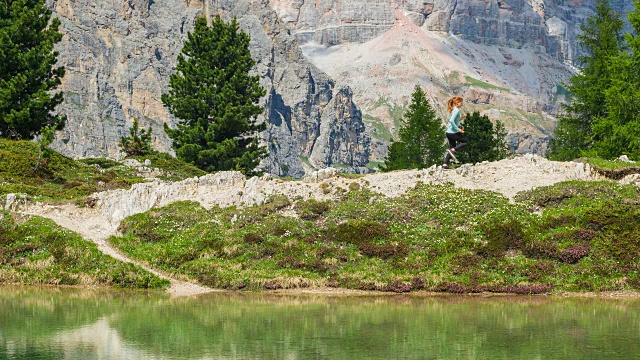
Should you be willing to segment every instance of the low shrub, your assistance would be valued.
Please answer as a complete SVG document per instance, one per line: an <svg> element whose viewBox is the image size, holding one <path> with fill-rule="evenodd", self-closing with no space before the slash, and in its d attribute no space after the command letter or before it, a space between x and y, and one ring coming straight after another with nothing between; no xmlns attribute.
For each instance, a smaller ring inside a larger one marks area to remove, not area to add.
<svg viewBox="0 0 640 360"><path fill-rule="evenodd" d="M327 230L326 235L329 241L336 242L359 244L362 243L369 243L387 238L390 234L387 226L378 222L369 220L350 220Z"/></svg>
<svg viewBox="0 0 640 360"><path fill-rule="evenodd" d="M502 256L506 250L520 249L524 248L526 241L522 222L517 219L507 217L503 217L503 214L491 215L477 227L483 233L486 243L478 248L478 254L488 257L493 256Z"/></svg>
<svg viewBox="0 0 640 360"><path fill-rule="evenodd" d="M255 233L248 232L250 233L246 233L243 238L245 243L252 244L258 244L264 242L264 238L260 235Z"/></svg>
<svg viewBox="0 0 640 360"><path fill-rule="evenodd" d="M569 264L575 264L583 258L589 255L589 247L582 245L574 245L562 250L558 255L558 259L563 262Z"/></svg>
<svg viewBox="0 0 640 360"><path fill-rule="evenodd" d="M318 218L330 210L331 207L329 201L318 201L314 199L304 201L300 201L296 204L295 208L301 218L305 220L313 220Z"/></svg>
<svg viewBox="0 0 640 360"><path fill-rule="evenodd" d="M118 161L113 160L104 158L88 158L86 159L82 159L78 161L80 162L89 165L93 166L97 166L98 168L106 170L121 165Z"/></svg>
<svg viewBox="0 0 640 360"><path fill-rule="evenodd" d="M394 257L404 257L408 255L409 250L407 246L403 244L391 243L383 244L379 245L366 242L358 242L357 246L360 251L365 255L371 257L377 257L383 259L388 259Z"/></svg>

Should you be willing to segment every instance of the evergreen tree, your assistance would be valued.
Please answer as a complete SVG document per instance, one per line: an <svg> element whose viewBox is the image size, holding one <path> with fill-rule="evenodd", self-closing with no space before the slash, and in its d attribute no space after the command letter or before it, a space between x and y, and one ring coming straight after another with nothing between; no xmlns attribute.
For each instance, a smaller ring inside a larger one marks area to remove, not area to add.
<svg viewBox="0 0 640 360"><path fill-rule="evenodd" d="M55 109L63 100L62 92L51 94L60 84L65 71L63 67L54 68L58 54L54 49L54 45L61 40L62 36L58 31L60 20L51 18L51 12L44 4L44 0L5 0L0 3L0 137L15 139L31 139L38 135L43 127L49 127L58 130L63 129L65 120L62 116L53 114Z"/></svg>
<svg viewBox="0 0 640 360"><path fill-rule="evenodd" d="M456 156L461 163L476 163L484 161L496 161L504 158L512 154L507 144L506 139L507 132L503 124L498 120L495 125L490 120L486 115L481 116L478 112L474 112L464 120L464 134L469 140L469 144L456 153Z"/></svg>
<svg viewBox="0 0 640 360"><path fill-rule="evenodd" d="M634 1L635 11L629 13L629 21L635 34L626 34L626 41L628 45L628 51L622 53L611 61L611 70L613 74L610 85L605 94L607 113L595 118L593 125L593 148L589 153L589 155L610 159L618 157L623 154L629 155L633 159L640 159L640 71L640 36L640 1Z"/></svg>
<svg viewBox="0 0 640 360"><path fill-rule="evenodd" d="M154 152L151 141L152 128L150 127L146 130L140 129L138 119L134 118L133 124L130 129L130 136L126 137L122 137L120 143L118 144L121 150L129 156L138 156L150 154Z"/></svg>
<svg viewBox="0 0 640 360"><path fill-rule="evenodd" d="M393 142L389 148L388 155L382 168L383 171L387 171L403 169L425 168L442 161L444 149L445 130L440 119L436 117L435 112L427 100L423 91L417 84L411 97L412 101L407 112L404 117L403 125L399 131L399 140Z"/></svg>
<svg viewBox="0 0 640 360"><path fill-rule="evenodd" d="M200 17L196 18L194 31L189 33L176 66L177 72L171 75L169 85L170 91L162 96L162 101L169 111L180 120L176 130L164 126L168 135L173 141L173 146L179 158L206 171L239 170L246 174L252 174L262 158L266 156L266 149L258 145L257 133L266 128L266 124L256 124L256 117L264 111L257 103L267 92L259 85L259 76L250 76L249 72L255 64L249 50L250 37L240 29L235 19L228 25L217 15L208 27L206 18Z"/></svg>
<svg viewBox="0 0 640 360"><path fill-rule="evenodd" d="M580 73L571 78L567 87L572 96L571 103L565 106L565 114L559 118L555 134L555 138L551 141L549 158L559 160L571 160L581 156L581 152L592 147L592 123L597 118L606 118L608 114L606 103L606 91L610 88L612 78L615 74L612 65L612 61L621 54L623 43L622 29L623 23L619 16L609 6L610 0L599 0L596 10L596 14L581 26L582 34L578 36L578 43L585 53L578 58L578 65L581 69Z"/></svg>

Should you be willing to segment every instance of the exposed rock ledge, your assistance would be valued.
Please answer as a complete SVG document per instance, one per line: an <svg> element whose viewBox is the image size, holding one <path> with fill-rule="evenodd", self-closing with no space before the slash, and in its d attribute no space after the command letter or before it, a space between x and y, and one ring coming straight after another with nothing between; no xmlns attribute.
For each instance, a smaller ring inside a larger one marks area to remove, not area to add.
<svg viewBox="0 0 640 360"><path fill-rule="evenodd" d="M178 201L189 200L199 202L205 207L262 204L269 196L281 194L291 198L333 199L337 196L334 190L338 188L349 189L349 184L356 183L388 197L397 197L420 182L437 184L451 182L460 188L492 190L512 199L518 192L573 179L590 180L603 178L587 164L571 162L555 162L529 154L490 163L466 164L455 170L445 170L435 166L428 169L369 174L358 178L346 178L339 176L336 170L330 168L311 173L301 181L290 181L272 178L268 175L246 179L240 172L221 172L173 183L158 181L136 184L129 190L115 190L93 194L88 207L77 207L71 204L56 205L44 204L29 204L14 195L8 195L4 207L13 210L18 210L51 218L66 217L80 234L93 230L106 234L115 234L120 223L124 218ZM632 183L638 179L629 179Z"/></svg>

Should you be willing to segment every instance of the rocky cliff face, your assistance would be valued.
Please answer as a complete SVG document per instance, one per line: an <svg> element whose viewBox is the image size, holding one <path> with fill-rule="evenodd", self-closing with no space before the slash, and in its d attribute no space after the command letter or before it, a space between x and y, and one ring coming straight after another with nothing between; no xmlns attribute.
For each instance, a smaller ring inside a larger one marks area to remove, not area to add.
<svg viewBox="0 0 640 360"><path fill-rule="evenodd" d="M300 177L307 171L335 164L362 170L364 165L385 158L387 144L397 129L413 86L418 83L425 89L444 120L447 116L441 105L452 94L462 94L467 100L468 111L478 111L505 122L510 132L510 143L521 152L543 153L554 125L553 115L564 95L561 83L573 73L570 64L576 57L576 35L580 23L593 13L593 0L189 0L132 0L98 3L85 0L48 0L48 4L62 21L63 40L59 45L59 63L68 69L62 88L67 97L61 111L69 116L66 129L58 134L56 149L73 157L117 156L117 144L137 117L144 127L153 126L155 148L170 152L170 142L162 129L163 124L175 125L176 121L161 104L160 95L164 92L185 38L197 14L236 16L242 28L252 36L251 51L257 62L255 70L268 93L263 100L265 111L260 120L267 122L268 128L261 136L271 155L263 164L270 173ZM624 0L613 0L612 5L623 14L633 9L631 3Z"/></svg>
<svg viewBox="0 0 640 360"><path fill-rule="evenodd" d="M561 60L574 61L578 51L576 35L585 19L592 15L595 7L595 0L313 0L270 0L271 5L303 43L312 41L326 45L335 45L347 42L365 42L377 37L393 27L398 19L396 10L400 11L415 24L428 30L449 33L479 44L508 46L518 48L525 46L539 46L545 52ZM621 14L625 14L633 9L631 1L613 0L610 5Z"/></svg>
<svg viewBox="0 0 640 360"><path fill-rule="evenodd" d="M467 111L478 111L505 122L510 132L509 141L518 152L544 153L555 124L554 116L566 93L560 84L574 74L572 66L579 52L577 40L580 24L593 14L594 0L313 0L271 0L271 5L303 45L306 56L339 84L348 84L353 88L355 101L362 106L368 130L374 139L371 151L373 161L385 157L388 134L380 134L380 124L394 133L414 85L419 84L430 94L435 107L439 108L444 121L448 115L440 109L447 97L458 93L470 101ZM630 2L616 0L611 4L619 13L626 14L632 7Z"/></svg>
<svg viewBox="0 0 640 360"><path fill-rule="evenodd" d="M136 0L97 3L85 0L59 0L48 3L61 20L64 38L59 47L60 52L59 63L68 69L61 89L67 94L61 111L68 116L67 128L59 134L55 147L64 154L76 157L116 156L118 139L127 134L134 118L138 118L144 127L152 126L155 148L170 152L170 142L162 129L163 124L175 125L176 121L161 104L160 95L167 90L168 80L188 31L192 29L194 18L199 14L220 14L225 18L237 17L241 27L251 35L251 52L257 63L254 71L259 74L268 95L264 98L265 112L260 120L268 122L268 130L261 135L271 154L263 166L272 173L297 177L304 175L302 159L310 157L314 153L326 153L332 156L314 156L318 166L323 167L334 163L346 166L360 166L368 161L367 135L360 131L356 137L347 131L328 136L323 131L333 131L331 125L323 126L322 120L339 123L346 119L335 117L336 102L355 109L349 90L338 88L328 76L304 59L297 42L289 33L266 1L255 0L226 1L170 0ZM361 118L355 110L346 121L356 127L363 127ZM359 144L346 144L357 140Z"/></svg>

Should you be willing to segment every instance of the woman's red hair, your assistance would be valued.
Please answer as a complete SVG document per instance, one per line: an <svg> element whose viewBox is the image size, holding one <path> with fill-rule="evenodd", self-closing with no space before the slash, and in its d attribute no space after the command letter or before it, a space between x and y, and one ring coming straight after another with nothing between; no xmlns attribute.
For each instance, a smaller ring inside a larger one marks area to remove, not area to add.
<svg viewBox="0 0 640 360"><path fill-rule="evenodd" d="M459 96L455 96L453 97L447 101L447 104L448 112L451 113L453 109L456 105L461 104L463 100L463 98Z"/></svg>

